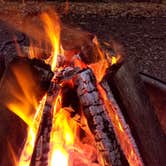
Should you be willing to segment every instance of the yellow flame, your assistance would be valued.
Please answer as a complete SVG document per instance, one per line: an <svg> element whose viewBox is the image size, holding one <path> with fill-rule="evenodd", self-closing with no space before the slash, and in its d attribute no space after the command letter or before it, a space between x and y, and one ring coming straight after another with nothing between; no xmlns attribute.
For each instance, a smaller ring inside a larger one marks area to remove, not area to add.
<svg viewBox="0 0 166 166"><path fill-rule="evenodd" d="M34 149L37 133L40 125L42 115L44 106L46 99L46 94L41 101L38 107L37 112L36 111L35 117L31 125L28 129L28 133L25 144L24 143L24 147L21 153L21 156L20 157L18 166L29 166L31 161L32 154Z"/></svg>
<svg viewBox="0 0 166 166"><path fill-rule="evenodd" d="M59 96L56 101L55 103L54 116L52 129L50 137L50 143L51 145L49 165L53 166L56 165L67 166L68 161L68 157L69 155L66 149L66 148L74 143L73 128L70 128L71 122L68 122L69 116L68 114L62 112L66 112L62 109L60 109L61 105L61 97ZM44 105L46 98L45 96L41 102L42 108L39 109L36 114L37 114L32 123L32 118L30 118L20 111L16 111L20 109L20 108L21 107L14 103L9 103L8 106L11 110L13 110L28 124L29 128L27 133L28 133L24 147L21 154L19 162L19 166L29 166L34 148L35 144L36 137L41 118ZM57 57L61 50L63 51L61 46L60 45L60 24L59 19L56 13L42 13L41 15L41 19L43 23L44 27L44 31L46 36L46 40L48 40L51 45L52 50L50 51L51 55L49 59L46 60L46 63L50 64L51 66L52 71L55 71L56 67L57 59ZM34 58L34 57L38 58L40 50L35 48L34 44L31 43L30 46L29 52L29 56L30 58ZM25 83L19 75L18 77L23 84ZM37 103L33 101L31 104L32 104ZM39 41L39 46L42 42ZM35 108L37 108L37 105L35 104Z"/></svg>
<svg viewBox="0 0 166 166"><path fill-rule="evenodd" d="M33 78L31 71L30 73L30 68L27 67L29 66L23 65L25 66L21 66L17 65L19 66L13 66L11 70L13 74L14 78L16 82L16 84L14 87L11 83L12 82L15 83L11 77L11 82L9 81L10 82L6 82L6 86L8 87L10 98L11 96L11 101L10 99L6 102L7 108L17 115L18 116L29 126L31 125L35 114L35 108L36 110L38 105L36 97L36 93L38 93L39 88L38 90L36 83ZM21 72L20 70L21 68Z"/></svg>
<svg viewBox="0 0 166 166"><path fill-rule="evenodd" d="M116 64L118 60L118 57L117 59L114 55L112 58L112 64Z"/></svg>
<svg viewBox="0 0 166 166"><path fill-rule="evenodd" d="M50 139L51 148L50 153L50 160L51 166L57 165L62 166L68 166L69 154L69 149L73 146L75 138L76 128L76 122L74 122L70 116L70 113L68 112L70 108L61 108L61 97L59 94L59 96L56 100L54 108L53 119L53 124Z"/></svg>
<svg viewBox="0 0 166 166"><path fill-rule="evenodd" d="M41 16L42 19L44 24L44 27L46 34L50 41L52 48L52 54L49 60L51 64L52 70L53 71L55 70L57 61L57 56L60 52L60 25L59 18L57 14L54 14L54 20L50 17L51 16L47 14L49 13L43 13Z"/></svg>
<svg viewBox="0 0 166 166"><path fill-rule="evenodd" d="M127 160L128 160L129 165L139 166L143 166L142 160L139 155L139 154L136 150L133 143L130 138L130 135L126 131L123 124L122 120L118 114L116 109L113 108L111 101L108 100L106 93L99 84L98 87L98 88L100 92L101 93L104 100L105 105L108 111L108 113L112 122L114 128L122 149L125 155Z"/></svg>

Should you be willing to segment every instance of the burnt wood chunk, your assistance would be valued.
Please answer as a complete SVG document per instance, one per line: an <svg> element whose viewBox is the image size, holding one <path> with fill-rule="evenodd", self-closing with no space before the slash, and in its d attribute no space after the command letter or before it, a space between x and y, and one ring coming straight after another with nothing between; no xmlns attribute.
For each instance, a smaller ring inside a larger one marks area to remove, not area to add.
<svg viewBox="0 0 166 166"><path fill-rule="evenodd" d="M48 160L49 158L50 142L50 134L52 127L52 116L54 105L53 105L56 98L60 89L55 83L51 82L47 95L46 101L44 107L41 123L39 129L37 136L37 137L34 150L33 153L31 163L30 165L33 166L47 166L49 162Z"/></svg>
<svg viewBox="0 0 166 166"><path fill-rule="evenodd" d="M127 119L128 123L131 128L132 132L137 144L144 162L146 166L165 166L166 164L166 159L165 155L166 151L166 137L160 125L156 115L153 107L145 91L145 88L143 83L136 72L132 65L130 64L125 63L117 72L112 78L111 83L112 88L113 92L117 99L118 103L121 103L123 113Z"/></svg>
<svg viewBox="0 0 166 166"><path fill-rule="evenodd" d="M120 166L122 165L121 160L121 151L114 132L111 121L108 114L107 113L105 106L102 100L99 92L98 92L95 78L94 74L93 74L91 69L88 68L79 73L76 78L75 83L77 90L77 94L80 100L81 105L89 127L95 139L97 148L102 159L103 165L106 166L111 166L109 165L116 166Z"/></svg>

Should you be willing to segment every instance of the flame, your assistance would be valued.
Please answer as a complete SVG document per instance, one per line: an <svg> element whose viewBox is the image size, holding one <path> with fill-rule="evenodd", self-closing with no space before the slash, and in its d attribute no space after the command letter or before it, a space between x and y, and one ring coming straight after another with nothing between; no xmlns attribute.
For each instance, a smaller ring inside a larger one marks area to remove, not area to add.
<svg viewBox="0 0 166 166"><path fill-rule="evenodd" d="M118 60L118 57L117 59L114 55L112 58L112 64L116 64Z"/></svg>
<svg viewBox="0 0 166 166"><path fill-rule="evenodd" d="M70 116L70 114L71 108L61 108L61 96L60 94L56 100L54 107L53 120L53 124L50 139L51 150L50 151L50 165L52 166L56 165L63 166L68 166L69 155L69 151L70 149L74 144L76 129L77 127L76 122L74 122Z"/></svg>
<svg viewBox="0 0 166 166"><path fill-rule="evenodd" d="M101 48L100 44L96 36L93 38L93 42L96 47L97 50L100 56L101 61L102 60L105 59L105 55Z"/></svg>
<svg viewBox="0 0 166 166"><path fill-rule="evenodd" d="M51 166L57 165L60 166L67 166L68 164L68 155L66 151L61 147L56 147L58 148L54 150L52 155Z"/></svg>
<svg viewBox="0 0 166 166"><path fill-rule="evenodd" d="M83 164L84 165L93 165L100 166L97 164L92 163L97 161L97 151L93 145L94 145L94 139L91 139L91 145L85 144L84 143L80 141L79 130L78 126L79 127L78 123L71 118L71 114L74 110L70 107L66 107L62 108L62 100L61 102L62 97L60 93L55 102L53 115L52 128L50 138L50 142L49 161L49 165L52 166L56 165L63 166L74 166L72 165L78 166Z"/></svg>
<svg viewBox="0 0 166 166"><path fill-rule="evenodd" d="M30 164L32 155L34 148L37 134L41 120L42 115L44 106L46 99L46 94L42 99L39 105L33 121L31 125L32 126L29 126L28 130L27 134L28 133L26 140L26 141L22 150L18 165L21 166L29 166Z"/></svg>
<svg viewBox="0 0 166 166"><path fill-rule="evenodd" d="M100 92L102 96L106 107L110 116L111 120L112 121L115 132L120 143L122 149L128 161L129 165L139 166L143 166L144 165L140 156L140 155L135 146L133 143L132 137L131 139L130 137L128 128L124 128L127 127L123 125L124 123L120 116L118 116L117 110L112 107L112 104L108 99L105 92L100 85L98 85L98 89Z"/></svg>
<svg viewBox="0 0 166 166"><path fill-rule="evenodd" d="M41 33L43 33L39 36L35 36L36 41L30 40L29 58L33 59L34 58L42 59L46 61L45 62L51 66L52 71L55 71L57 62L57 56L61 53L63 53L63 51L62 47L60 43L60 35L61 31L60 20L57 14L51 10L48 12L46 12L42 13L38 19L40 20L40 23L42 27ZM35 29L37 27L34 27L34 32L36 32ZM44 50L39 48L43 48L44 46ZM46 52L46 55L42 55L40 54L45 54ZM46 57L43 57L44 56Z"/></svg>
<svg viewBox="0 0 166 166"><path fill-rule="evenodd" d="M26 67L26 64L20 66L20 64L16 62L16 65L12 65L10 69L12 73L8 79L5 83L5 85L8 89L9 96L7 100L5 100L6 107L11 111L14 113L27 124L27 137L25 141L24 146L21 151L21 154L19 158L16 163L16 158L17 158L14 153L14 150L12 150L11 146L9 146L9 149L12 155L12 158L15 164L13 165L25 166L29 166L29 165L34 147L35 142L38 129L41 119L44 104L45 100L45 96L40 103L38 102L37 95L39 92L35 81L30 69L28 65ZM15 86L12 85L14 84ZM10 145L10 141L9 144Z"/></svg>
<svg viewBox="0 0 166 166"><path fill-rule="evenodd" d="M42 115L44 106L46 99L46 94L43 98L39 105L38 103L35 94L33 97L33 94L37 92L32 90L36 86L33 81L31 74L28 69L27 71L26 69L26 74L18 71L16 66L16 68L13 68L13 72L22 91L24 96L20 95L16 92L15 93L15 89L10 88L11 84L9 84L9 88L14 91L12 92L17 100L16 101L12 101L7 103L7 107L13 112L17 115L28 125L27 132L27 137L23 148L17 165L22 166L29 166L31 161L32 154L34 149L36 138L41 120ZM60 24L58 16L54 13L49 14L47 13L42 13L40 17L44 26L44 30L46 38L49 42L49 45L51 45L51 55L47 60L47 57L44 57L46 63L50 64L53 72L56 68L57 58L57 56L60 52ZM40 58L40 51L42 50L37 49L37 48L33 42L30 43L29 56L31 58ZM58 159L63 157L65 153L61 151L59 147L56 152L56 149L53 153L54 158ZM63 138L69 143L71 142L71 132L66 132L65 135L67 137ZM18 46L17 49L20 56L22 56L22 54ZM27 78L31 80L31 82L27 84ZM52 165L54 165L55 161L53 159L52 161ZM38 44L41 45L42 41L38 41ZM66 159L68 158L64 157L63 161L68 160ZM36 112L35 113L31 110L36 110ZM66 130L70 130L68 129L66 127ZM61 154L60 156L60 152L62 152ZM62 127L61 130L63 130ZM17 42L16 45L17 47Z"/></svg>
<svg viewBox="0 0 166 166"><path fill-rule="evenodd" d="M59 95L56 99L54 107L53 115L52 128L50 136L50 142L49 161L49 165L52 166L56 165L63 166L68 166L69 164L69 155L71 150L76 146L75 143L75 139L79 137L76 135L78 126L75 121L74 122L70 116L70 112L73 111L71 108L60 108L62 107L61 102L61 96L59 93ZM60 39L60 30L61 32L60 26L60 22L58 17L55 13L54 16L54 20L48 13L44 13L40 16L44 24L44 29L52 47L51 53L52 52L51 56L47 61L51 66L53 71L57 70L56 68L57 58L58 54L62 52L62 53L65 51L61 50ZM86 65L84 66L82 62L80 67L85 67ZM78 61L75 63L79 63Z"/></svg>
<svg viewBox="0 0 166 166"><path fill-rule="evenodd" d="M99 62L91 64L89 66L93 71L94 75L95 74L97 81L98 82L100 82L105 74L106 71L110 65L110 64L112 65L118 63L118 62L120 58L120 56L116 56L106 55L109 56L109 59L101 59Z"/></svg>
<svg viewBox="0 0 166 166"><path fill-rule="evenodd" d="M29 57L32 59L36 57L38 54L39 56L39 54L38 50L36 50L31 41L29 49Z"/></svg>
<svg viewBox="0 0 166 166"><path fill-rule="evenodd" d="M100 57L100 61L99 61L96 63L90 64L89 66L93 71L94 75L95 74L97 81L98 82L100 82L105 74L105 73L109 66L114 64L118 63L118 60L119 62L121 56L119 55L114 56L110 55L110 53L105 51L105 52L102 50L99 42L97 39L97 37L94 37L93 42L94 43L98 53L99 53Z"/></svg>
<svg viewBox="0 0 166 166"><path fill-rule="evenodd" d="M93 71L94 75L95 74L97 81L98 82L100 82L102 79L105 73L107 68L108 68L108 64L109 65L107 60L105 59L101 60L99 62L89 65L89 66Z"/></svg>
<svg viewBox="0 0 166 166"><path fill-rule="evenodd" d="M16 80L17 86L14 87L10 82L7 82L6 85L10 91L10 97L11 95L14 99L7 101L6 105L8 106L6 107L18 116L30 127L34 118L35 111L33 110L37 109L38 104L35 93L38 93L37 87L35 90L36 85L37 86L33 78L32 74L29 69L30 68L26 68L26 66L21 66L22 68L21 67L22 72L20 72L20 68L19 66L16 66L12 67L12 72ZM19 91L21 92L18 92L18 89L21 89ZM18 88L17 87L18 85Z"/></svg>
<svg viewBox="0 0 166 166"><path fill-rule="evenodd" d="M52 47L52 51L51 49L52 54L48 61L49 61L50 65L51 63L52 71L54 71L55 70L57 61L57 57L60 52L60 31L61 31L60 27L60 23L58 15L55 12L54 17L54 21L48 13L43 13L42 15L41 13L41 18L44 24L44 29L47 36L49 40Z"/></svg>

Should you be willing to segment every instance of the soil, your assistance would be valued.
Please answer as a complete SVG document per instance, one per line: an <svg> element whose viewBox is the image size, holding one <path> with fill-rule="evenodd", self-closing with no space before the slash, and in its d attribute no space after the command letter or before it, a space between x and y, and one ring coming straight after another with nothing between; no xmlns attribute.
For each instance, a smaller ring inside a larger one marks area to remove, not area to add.
<svg viewBox="0 0 166 166"><path fill-rule="evenodd" d="M61 14L60 14L63 21L64 22L71 25L79 26L83 29L91 32L99 37L103 41L108 41L112 39L121 44L124 48L127 59L133 61L134 65L136 66L137 70L151 75L160 79L166 81L166 44L166 21L166 4L148 3L70 3L68 13L64 14L65 3L49 2L43 4L35 2L30 2L27 4L15 3L11 3L0 4L0 16L7 15L12 12L15 14L14 11L20 12L23 16L37 12L49 6L55 7ZM16 32L13 27L8 25L4 22L0 21L0 45L5 41L13 38L13 33ZM3 52L8 57L7 60L11 58L11 54L16 54L15 47L14 45L8 45ZM17 37L21 36L17 31ZM27 43L26 40L23 44Z"/></svg>

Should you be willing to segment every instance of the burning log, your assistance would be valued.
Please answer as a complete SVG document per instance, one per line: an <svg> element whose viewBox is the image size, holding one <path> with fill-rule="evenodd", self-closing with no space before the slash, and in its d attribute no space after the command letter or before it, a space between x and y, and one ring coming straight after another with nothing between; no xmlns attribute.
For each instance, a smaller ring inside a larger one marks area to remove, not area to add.
<svg viewBox="0 0 166 166"><path fill-rule="evenodd" d="M97 148L103 160L103 165L107 166L111 165L113 166L122 165L121 160L122 154L113 129L112 124L106 110L105 106L97 89L96 80L94 75L93 74L91 69L87 68L79 73L75 81L75 84L77 88L77 94L80 100L81 105L89 127L94 136L96 143Z"/></svg>
<svg viewBox="0 0 166 166"><path fill-rule="evenodd" d="M72 78L72 76L78 73L79 71L79 69L78 68L66 67L66 68L59 72L55 72L54 76L52 80L49 88L47 92L47 96L43 112L42 119L38 133L38 134L35 145L34 151L32 156L31 165L31 166L38 165L42 165L47 166L49 162L49 156L50 138L50 134L52 127L52 123L53 119L52 114L53 116L54 105L57 97L61 89L60 83L64 81L65 80Z"/></svg>
<svg viewBox="0 0 166 166"><path fill-rule="evenodd" d="M52 83L51 84L47 93L47 97L44 108L43 113L42 119L39 130L35 145L34 152L32 156L32 160L30 165L34 166L35 165L48 165L48 161L49 157L48 156L49 152L49 148L50 134L52 126L52 114L54 107L53 103L54 103L60 89L56 84Z"/></svg>
<svg viewBox="0 0 166 166"><path fill-rule="evenodd" d="M40 99L42 95L43 96L47 87L50 83L50 77L51 73L50 66L44 63L39 60L31 60L27 58L23 58L17 57L12 60L10 64L6 69L0 82L0 96L1 100L0 103L1 111L0 109L1 115L1 128L0 135L4 135L5 140L13 147L13 156L9 158L11 148L7 148L7 143L1 141L3 146L1 146L1 153L6 152L6 153L0 162L0 165L7 165L9 163L13 163L8 165L15 165L12 160L15 158L19 158L20 154L20 151L27 133L25 132L28 130L29 126L32 122L36 112L35 107L31 102L33 97L37 103ZM1 132L8 126L5 135ZM18 82L18 75L22 78L22 82ZM10 105L13 101L18 101L20 102L13 103L11 107ZM17 114L16 118L11 118L14 116L13 113ZM27 121L28 114L30 119L31 120ZM16 109L12 109L13 106L18 108ZM28 100L27 96L31 96ZM2 109L4 108L4 114ZM23 111L24 115L21 115ZM11 121L15 121L12 124ZM49 83L47 86L46 82ZM9 110L12 111L13 112L9 112ZM24 116L24 118L21 117ZM19 134L19 139L18 137Z"/></svg>
<svg viewBox="0 0 166 166"><path fill-rule="evenodd" d="M5 60L4 55L0 55L0 80L2 76L5 69Z"/></svg>
<svg viewBox="0 0 166 166"><path fill-rule="evenodd" d="M116 101L114 96L111 90L107 81L108 80L102 80L101 85L103 89L104 89L106 93L105 93L107 98L104 100L106 100L105 103L107 105L109 112L108 112L112 121L114 129L116 133L118 139L120 143L122 149L127 159L129 164L132 165L138 166L142 166L144 165L142 159L135 141L133 137L129 126L126 121L124 116L117 102Z"/></svg>
<svg viewBox="0 0 166 166"><path fill-rule="evenodd" d="M112 89L115 96L122 109L125 116L130 126L135 139L138 146L144 162L147 165L155 166L157 165L164 166L166 163L165 153L166 147L166 141L164 133L161 128L156 115L155 115L153 106L151 104L145 92L143 83L142 83L140 78L139 77L134 71L131 65L126 63L122 66L121 67L112 77L110 81L111 85L111 89Z"/></svg>

